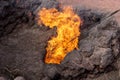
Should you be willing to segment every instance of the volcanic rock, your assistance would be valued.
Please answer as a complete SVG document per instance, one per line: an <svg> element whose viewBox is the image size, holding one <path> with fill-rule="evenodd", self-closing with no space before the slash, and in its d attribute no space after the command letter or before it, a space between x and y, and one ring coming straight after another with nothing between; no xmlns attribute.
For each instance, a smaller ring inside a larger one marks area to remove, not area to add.
<svg viewBox="0 0 120 80"><path fill-rule="evenodd" d="M4 77L0 77L0 80L8 80Z"/></svg>
<svg viewBox="0 0 120 80"><path fill-rule="evenodd" d="M6 0L8 1L1 0L0 3L0 27L1 25L0 30L0 37L8 34L12 32L16 27L16 25L23 23L27 23L27 22L31 21L32 18L32 22L30 23L34 23L33 19L36 14L37 16L37 11L44 7L49 8L54 8L52 7L58 8L58 6L59 6L57 1L55 0Z"/></svg>
<svg viewBox="0 0 120 80"><path fill-rule="evenodd" d="M14 79L15 80L25 80L24 77L19 76Z"/></svg>
<svg viewBox="0 0 120 80"><path fill-rule="evenodd" d="M1 0L0 3L0 75L2 74L7 75L6 73L2 73L1 69L2 70L7 70L11 76L16 77L16 75L23 75L29 79L27 80L79 80L85 78L90 75L94 75L103 73L110 69L113 70L117 66L114 64L119 57L120 51L120 27L117 23L114 17L107 18L105 19L106 14L104 13L88 10L75 9L74 11L80 16L83 22L81 26L81 35L79 38L79 49L71 51L59 65L53 64L48 64L44 63L44 60L46 52L47 41L54 35L55 35L56 29L50 29L43 25L37 25L37 20L36 22L37 15L37 11L44 7L51 8L55 7L59 9L60 8L58 2L55 0Z"/></svg>

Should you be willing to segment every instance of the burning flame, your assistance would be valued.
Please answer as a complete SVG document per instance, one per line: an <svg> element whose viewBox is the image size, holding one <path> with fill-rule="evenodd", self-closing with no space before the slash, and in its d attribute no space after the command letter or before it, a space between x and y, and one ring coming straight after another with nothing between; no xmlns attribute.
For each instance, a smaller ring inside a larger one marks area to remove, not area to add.
<svg viewBox="0 0 120 80"><path fill-rule="evenodd" d="M56 9L54 8L48 9L44 8L38 12L39 18L38 23L43 22L41 23L50 28L58 27L57 28L57 36L52 37L52 39L48 41L48 45L46 49L47 51L47 53L45 59L45 63L51 63L60 64L60 63L69 52L76 48L77 50L78 46L78 38L80 35L79 29L80 29L79 27L81 23L81 21L78 15L74 13L72 8L70 7L65 7L62 12L60 12Z"/></svg>

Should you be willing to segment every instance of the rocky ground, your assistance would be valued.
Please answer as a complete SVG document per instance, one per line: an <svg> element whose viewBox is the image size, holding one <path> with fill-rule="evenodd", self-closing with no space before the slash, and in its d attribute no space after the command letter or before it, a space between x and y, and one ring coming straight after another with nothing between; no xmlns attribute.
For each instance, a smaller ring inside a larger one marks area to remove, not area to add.
<svg viewBox="0 0 120 80"><path fill-rule="evenodd" d="M78 38L80 39L79 44L79 50L74 50L67 55L60 65L50 64L49 65L44 63L44 57L46 52L45 47L47 46L47 42L51 36L55 34L55 29L50 29L44 26L41 26L37 25L37 12L43 7L51 8L54 7L58 9L60 9L59 4L56 0L1 0L0 3L0 80L94 80L119 80L119 66L120 61L119 60L120 55L119 49L120 51L120 28L119 23L116 18L115 16L117 13L111 17L110 13L112 12L102 10L104 11L95 10L92 8L90 9L81 7L74 7L74 11L80 16L83 21L83 25L81 27L81 36ZM110 15L109 17L105 17L109 15Z"/></svg>
<svg viewBox="0 0 120 80"><path fill-rule="evenodd" d="M76 7L80 7L84 9L89 9L102 11L105 12L103 11L108 11L112 12L116 10L120 9L120 5L119 7L120 3L120 0L57 0L61 3L63 4L61 5L70 5ZM115 15L117 21L120 22L120 12Z"/></svg>
<svg viewBox="0 0 120 80"><path fill-rule="evenodd" d="M68 0L70 1L64 0L59 0L59 2L60 2L64 5L71 5L75 7L80 7L84 9L88 9L97 10L101 12L103 12L107 11L112 12L116 10L120 9L120 5L119 7L120 3L120 0ZM114 78L118 77L119 71L114 71L116 72L112 71L114 72L109 72L108 74L104 74L104 75L94 80L117 80ZM118 13L114 15L115 19L118 23L120 26L120 12L118 12ZM117 63L119 64L120 63L118 59Z"/></svg>

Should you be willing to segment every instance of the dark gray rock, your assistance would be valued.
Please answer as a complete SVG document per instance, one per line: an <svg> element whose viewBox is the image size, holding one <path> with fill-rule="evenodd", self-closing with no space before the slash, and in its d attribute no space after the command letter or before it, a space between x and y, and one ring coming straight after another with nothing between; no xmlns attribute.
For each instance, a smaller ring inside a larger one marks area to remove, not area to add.
<svg viewBox="0 0 120 80"><path fill-rule="evenodd" d="M82 60L82 56L80 55L78 51L74 50L76 51L73 51L67 54L69 55L65 57L64 61L62 61L61 65L63 70L62 71L61 75L68 79L70 77L68 76L76 77L80 74L84 73L85 70L82 68L81 64Z"/></svg>
<svg viewBox="0 0 120 80"><path fill-rule="evenodd" d="M100 65L101 67L102 68L103 68L107 66L111 63L112 63L113 59L113 56L111 52L112 52L110 48L97 48L99 49L95 49L95 51L94 51L92 56L90 58L92 64L95 65Z"/></svg>
<svg viewBox="0 0 120 80"><path fill-rule="evenodd" d="M0 80L9 80L4 77L1 77L0 75Z"/></svg>
<svg viewBox="0 0 120 80"><path fill-rule="evenodd" d="M55 0L43 0L41 6L41 7L50 8L57 8L58 10L59 6L59 3Z"/></svg>
<svg viewBox="0 0 120 80"><path fill-rule="evenodd" d="M58 73L57 69L55 65L47 65L44 69L46 70L44 71L45 75L46 75L50 78L53 79L56 74Z"/></svg>
<svg viewBox="0 0 120 80"><path fill-rule="evenodd" d="M26 23L31 22L28 24L33 23L34 25L35 21L34 19L35 15L37 15L37 11L38 11L42 8L44 7L49 8L54 8L52 7L58 8L59 4L58 6L59 3L55 0L8 0L6 1L0 1L0 37L1 37L10 33L16 28L16 25L18 25L22 23Z"/></svg>
<svg viewBox="0 0 120 80"><path fill-rule="evenodd" d="M14 79L15 80L25 80L25 78L21 76L19 76Z"/></svg>
<svg viewBox="0 0 120 80"><path fill-rule="evenodd" d="M41 80L50 80L50 78L46 77Z"/></svg>
<svg viewBox="0 0 120 80"><path fill-rule="evenodd" d="M39 26L35 23L35 19L38 11L43 7L50 8L54 7L57 8L59 7L58 2L55 0L9 0L3 1L0 4L0 35L0 68L8 67L8 71L14 76L18 75L18 73L24 75L29 79L27 80L59 80L57 79L64 80L79 80L83 78L87 77L88 73L93 75L98 73L99 74L101 67L105 72L104 68L105 69L110 65L115 66L111 63L118 57L120 49L120 35L119 37L120 31L120 27L118 26L116 21L111 19L106 20L102 22L101 23L103 15L96 13L94 13L90 10L81 10L77 12L84 22L82 26L81 27L81 34L79 44L79 48L78 50L74 50L67 55L60 65L48 64L44 64L44 59L46 51L45 49L47 45L47 41L55 34L56 29L50 29L44 26Z"/></svg>
<svg viewBox="0 0 120 80"><path fill-rule="evenodd" d="M111 24L112 20L113 19L106 19L104 23L102 22L95 25L97 26L91 26L91 28L87 28L82 30L81 31L83 34L81 34L82 37L80 41L79 42L79 50L76 50L68 54L62 63L61 62L63 69L63 73L61 73L65 78L69 78L67 77L72 76L72 78L79 76L78 80L81 77L78 75L82 75L82 72L83 71L83 74L86 70L88 71L92 71L92 73L96 73L94 74L101 72L100 69L104 69L110 65L112 65L112 63L116 57L115 58L116 54L118 57L120 52L120 47L119 40L120 36L117 34L120 34L120 27L116 24ZM85 33L82 32L87 32ZM108 26L109 24L109 28ZM81 72L80 70L82 70Z"/></svg>

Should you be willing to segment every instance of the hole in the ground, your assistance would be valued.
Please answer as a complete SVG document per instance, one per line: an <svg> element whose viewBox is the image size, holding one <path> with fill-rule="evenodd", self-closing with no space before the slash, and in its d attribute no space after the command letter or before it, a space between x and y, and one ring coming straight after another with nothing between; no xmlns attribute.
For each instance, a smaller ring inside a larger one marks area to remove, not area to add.
<svg viewBox="0 0 120 80"><path fill-rule="evenodd" d="M56 29L43 28L45 27L43 26L39 26L34 23L30 27L31 22L35 22L31 17L36 17L32 15L28 15L28 19L32 21L30 22L29 21L26 23L25 17L28 13L26 12L30 10L21 9L24 8L23 6L19 5L19 7L23 7L21 8L15 7L15 12L18 13L14 15L8 14L10 15L6 17L12 16L15 18L15 22L14 19L12 24L11 22L11 26L14 26L14 23L16 23L15 27L16 27L9 35L5 35L1 38L1 43L5 44L3 45L0 44L0 68L9 67L9 72L12 72L10 73L0 73L0 74L9 75L14 72L15 69L17 69L16 74L13 74L13 77L22 76L26 76L31 80L45 80L43 79L52 80L57 80L55 79L62 80L73 80L87 78L89 74L91 78L92 75L100 74L98 73L103 74L100 72L109 72L112 68L108 69L109 65L116 66L112 64L114 59L112 55L116 55L116 50L119 50L119 46L117 42L116 43L117 38L118 40L120 39L118 35L119 29L118 25L113 22L117 22L112 20L106 20L106 24L101 22L106 14L90 10L83 10L77 9L76 13L80 16L83 21L83 23L81 27L81 35L79 38L79 42L78 47L81 49L71 51L64 59L59 65L51 64L46 64L43 62L43 58L46 52L46 48L47 42L51 37L54 33ZM6 26L6 29L8 29L9 21L12 19L4 18L3 22L2 27ZM0 30L0 35L4 33L1 27ZM26 15L23 15L23 13L26 14ZM98 66L96 68L95 64L96 65ZM53 0L54 4L57 4L54 2ZM21 16L23 17L25 18L21 18ZM111 46L111 42L113 46ZM103 71L101 70L99 69L103 69ZM20 20L25 19L22 21ZM2 72L1 69L0 72Z"/></svg>

